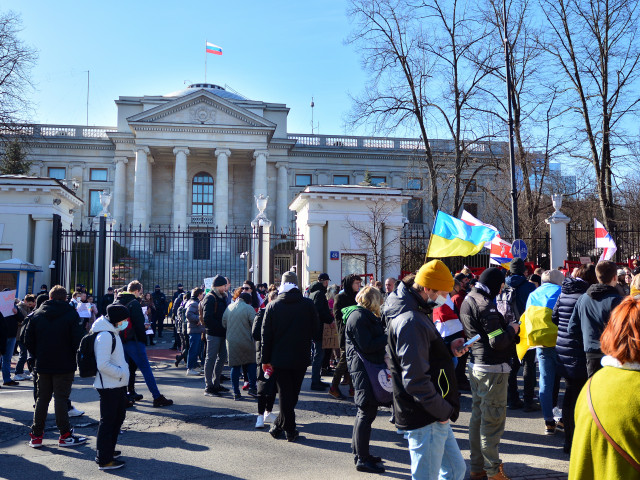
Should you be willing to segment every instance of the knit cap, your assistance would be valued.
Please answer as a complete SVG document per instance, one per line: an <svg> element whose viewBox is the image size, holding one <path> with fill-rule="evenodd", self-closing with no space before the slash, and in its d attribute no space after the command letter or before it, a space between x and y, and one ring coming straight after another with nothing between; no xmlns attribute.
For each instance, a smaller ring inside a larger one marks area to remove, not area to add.
<svg viewBox="0 0 640 480"><path fill-rule="evenodd" d="M449 292L453 290L454 284L454 279L448 267L441 260L433 260L423 265L423 266L419 269L415 278L415 283L423 287L438 291L444 291Z"/></svg>

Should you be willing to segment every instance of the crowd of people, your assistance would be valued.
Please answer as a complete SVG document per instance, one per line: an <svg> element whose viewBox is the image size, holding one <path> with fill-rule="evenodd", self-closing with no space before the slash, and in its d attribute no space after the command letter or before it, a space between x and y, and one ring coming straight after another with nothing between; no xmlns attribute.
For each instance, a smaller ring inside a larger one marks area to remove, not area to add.
<svg viewBox="0 0 640 480"><path fill-rule="evenodd" d="M357 471L384 473L384 460L370 451L371 430L380 406L392 406L392 421L407 440L413 479L463 479L467 468L450 424L459 418L461 391L471 391L471 415L468 426L471 480L509 479L499 453L508 408L542 413L545 435L564 430L564 451L571 454L569 478L630 478L639 470L638 403L633 386L639 383L640 359L640 276L607 261L583 265L566 275L558 270L528 272L523 260L514 259L507 269L487 268L477 277L468 268L453 275L444 263L434 259L398 282L392 278L362 287L362 277L348 274L337 287L325 272L305 290L294 272L285 272L278 287L246 281L232 292L229 279L217 274L207 292L201 285L188 291L180 283L170 302L157 285L152 294L144 294L142 283L134 281L121 291L110 289L96 306L81 284L70 297L61 285L24 298L0 323L3 386L16 386L21 380L33 380L35 404L29 446L41 448L48 406L53 396L60 447L83 445L88 439L73 432L68 418L75 409L69 400L82 342L91 336L96 368L94 385L100 397L100 421L96 444L96 462L102 471L123 467L116 441L128 409L144 397L135 391L135 372L139 369L158 409L174 404L160 393L145 350L161 334L166 313L173 319L177 369L185 362L186 376L204 379L203 394L212 397L230 394L235 401L243 401L243 392L257 401L256 429L271 424L270 435L293 443L299 438L295 410L306 372L311 365L311 391L326 391L335 401L351 397L357 407L351 442ZM11 360L17 344L19 357L11 379ZM523 369L522 401L518 384L519 368ZM327 332L337 332L329 345L325 345ZM223 375L223 366L230 366L230 378ZM562 379L565 390L560 404L559 393ZM279 415L272 412L278 397ZM321 380L331 374L330 384Z"/></svg>

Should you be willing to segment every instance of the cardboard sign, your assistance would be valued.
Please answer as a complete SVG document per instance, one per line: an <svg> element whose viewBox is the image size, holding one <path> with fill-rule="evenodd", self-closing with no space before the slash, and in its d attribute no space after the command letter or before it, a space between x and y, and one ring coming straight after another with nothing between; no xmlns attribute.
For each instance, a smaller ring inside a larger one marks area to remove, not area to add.
<svg viewBox="0 0 640 480"><path fill-rule="evenodd" d="M324 324L322 347L324 349L335 349L340 348L340 340L338 334L337 327L335 321L331 324Z"/></svg>
<svg viewBox="0 0 640 480"><path fill-rule="evenodd" d="M11 291L0 292L0 312L5 317L9 316L14 315L13 310L15 302L16 294L16 290L9 290Z"/></svg>

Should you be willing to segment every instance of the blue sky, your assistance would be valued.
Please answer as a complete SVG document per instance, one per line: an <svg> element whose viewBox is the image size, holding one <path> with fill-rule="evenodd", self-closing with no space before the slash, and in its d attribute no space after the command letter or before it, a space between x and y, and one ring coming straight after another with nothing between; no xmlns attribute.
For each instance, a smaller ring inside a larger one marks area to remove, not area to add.
<svg viewBox="0 0 640 480"><path fill-rule="evenodd" d="M205 39L224 48L224 56L209 55L207 81L223 86L228 85L250 99L285 103L290 107L288 131L298 133L311 133L311 96L315 98L314 117L321 133L346 134L343 118L352 106L348 94L360 94L366 79L354 47L343 44L351 29L346 12L346 0L328 0L312 2L273 0L268 2L170 1L135 0L102 2L83 1L3 0L0 11L12 10L22 15L23 31L19 36L39 53L38 63L32 73L35 89L30 95L33 102L33 121L39 123L86 124L87 69L90 73L89 125L116 125L116 110L114 102L119 96L160 95L183 89L188 83L204 82L204 49Z"/></svg>

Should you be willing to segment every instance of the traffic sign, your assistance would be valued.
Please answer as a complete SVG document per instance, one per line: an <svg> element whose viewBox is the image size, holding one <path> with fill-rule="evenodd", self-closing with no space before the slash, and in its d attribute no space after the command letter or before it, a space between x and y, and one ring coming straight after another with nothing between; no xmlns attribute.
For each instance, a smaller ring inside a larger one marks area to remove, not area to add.
<svg viewBox="0 0 640 480"><path fill-rule="evenodd" d="M520 258L524 260L528 257L528 249L524 241L519 239L517 239L512 243L511 252L515 258Z"/></svg>

